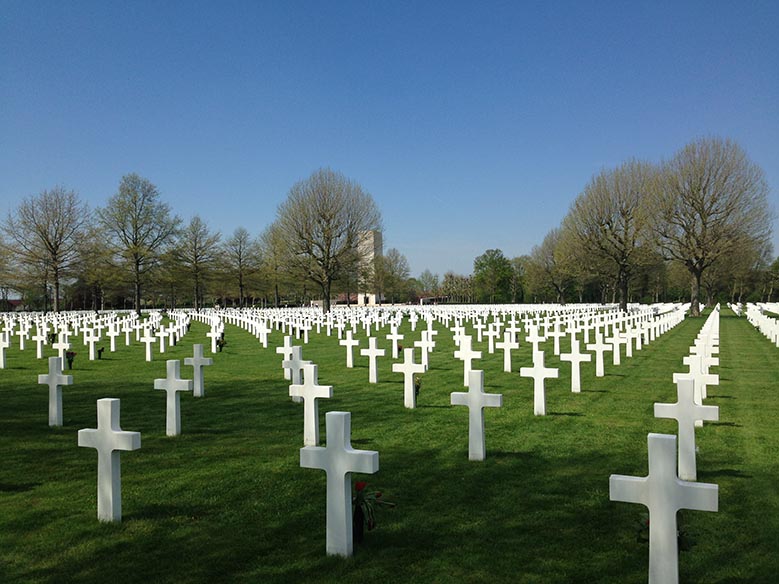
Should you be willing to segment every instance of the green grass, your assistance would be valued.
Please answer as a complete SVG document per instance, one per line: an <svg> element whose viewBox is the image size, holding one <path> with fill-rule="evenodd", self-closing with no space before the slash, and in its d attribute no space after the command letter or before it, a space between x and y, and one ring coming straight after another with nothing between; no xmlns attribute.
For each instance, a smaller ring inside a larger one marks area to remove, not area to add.
<svg viewBox="0 0 779 584"><path fill-rule="evenodd" d="M298 467L302 441L302 405L291 403L275 349L284 337L275 331L266 350L248 333L227 325L227 347L206 370L206 398L182 397L182 436L165 437L165 392L153 390L153 379L165 376L165 359L190 357L193 342L208 344L205 326L196 322L179 345L146 364L141 343L126 348L120 336L117 352L92 363L78 343L73 385L63 388L64 428L51 430L47 424L47 387L35 383L47 364L35 359L35 347L7 351L7 369L0 371L0 582L646 582L649 549L636 541L635 525L645 508L608 500L609 474L647 475L647 432L676 433L675 421L653 418L653 403L676 401L672 373L683 370L682 360L704 319L688 319L617 367L606 364L606 378L594 378L594 363L582 364L582 394L571 394L568 363L560 363L546 346L547 366L561 366L559 379L547 381L547 417L533 416L532 381L515 373L532 361L527 344L514 353L514 374L502 373L502 351L484 355L474 366L485 370L485 391L504 394L503 408L486 410L487 460L468 462L467 408L448 405L451 391L462 391L462 363L454 360L451 336L441 328L415 411L404 409L402 375L391 373L391 358L381 359L378 385L368 385L367 359L355 354L355 369L344 369L345 356L335 337L312 336L302 355L318 364L320 383L333 385L333 399L319 401L322 438L326 411L351 411L353 447L379 451L381 468L375 476L359 476L398 505L380 512L378 526L348 560L325 556L325 473ZM779 351L746 322L725 311L721 320L720 386L710 388L708 404L720 406L720 420L697 431L699 481L719 484L719 513L681 511L681 521L698 544L679 558L681 582L775 582L779 571ZM142 433L142 449L122 454L123 522L101 525L96 518L96 452L77 446L77 430L96 426L96 399L121 397L121 428ZM405 325L405 346L420 338ZM390 350L382 331L379 345Z"/></svg>

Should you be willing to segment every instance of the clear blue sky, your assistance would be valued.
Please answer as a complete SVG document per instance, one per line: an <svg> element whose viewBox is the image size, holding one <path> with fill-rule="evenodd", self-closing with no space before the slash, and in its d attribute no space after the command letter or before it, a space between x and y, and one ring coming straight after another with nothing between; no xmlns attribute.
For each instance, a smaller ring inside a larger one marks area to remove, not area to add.
<svg viewBox="0 0 779 584"><path fill-rule="evenodd" d="M23 198L59 184L75 190L93 207L102 206L115 191L122 175L135 171L157 185L163 198L184 221L197 214L226 236L241 225L257 235L271 222L291 185L326 165L358 181L375 199L383 212L385 248L396 247L409 258L413 276L423 271L471 273L473 259L488 248L500 248L508 257L527 253L562 219L572 201L594 173L633 157L659 162L698 136L717 135L735 139L766 172L775 209L779 184L779 2L370 2L136 2L50 2L0 0L0 212L4 215Z"/></svg>

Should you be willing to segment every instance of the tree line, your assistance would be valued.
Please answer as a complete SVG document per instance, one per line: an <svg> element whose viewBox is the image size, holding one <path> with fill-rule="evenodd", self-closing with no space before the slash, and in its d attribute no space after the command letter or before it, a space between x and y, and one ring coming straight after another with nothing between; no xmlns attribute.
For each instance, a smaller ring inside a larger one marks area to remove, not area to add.
<svg viewBox="0 0 779 584"><path fill-rule="evenodd" d="M0 244L0 309L10 309L9 298L20 297L23 308L38 310L132 308L191 306L195 308L216 304L235 306L302 305L322 298L325 310L329 310L331 298L355 301L357 292L379 290L387 297L400 299L409 279L408 261L395 248L369 262L361 245L366 233L381 230L381 214L371 196L357 183L330 169L321 169L291 187L286 200L279 206L275 222L254 236L242 226L226 237L209 227L206 221L197 215L185 224L162 200L156 185L136 174L125 175L104 207L90 210L74 191L59 186L24 199L2 222Z"/></svg>
<svg viewBox="0 0 779 584"><path fill-rule="evenodd" d="M407 259L395 248L373 258L367 234L382 231L381 213L372 197L359 184L330 169L320 169L292 186L274 221L256 236L241 227L225 238L196 215L186 224L171 211L152 182L133 173L124 176L104 207L89 210L75 192L59 186L27 198L4 219L0 231L0 301L16 294L26 308L39 310L167 307L215 304L241 306L302 305L318 299L327 311L332 301L354 302L357 291L374 293L387 302L415 302L420 298L438 302L619 302L624 309L629 301L692 300L694 312L698 301L771 300L779 277L779 259L773 258L769 239L772 219L764 173L734 141L706 137L686 145L669 160L656 164L632 159L594 175L562 219L529 254L509 259L493 248L475 258L471 275L447 273L441 278L427 270L412 279Z"/></svg>
<svg viewBox="0 0 779 584"><path fill-rule="evenodd" d="M768 204L768 186L761 168L749 160L745 152L733 141L717 138L703 138L688 144L667 161L656 164L631 159L612 169L605 169L594 175L557 226L527 255L510 259L494 248L477 257L470 277L447 272L440 284L437 276L426 272L420 276L431 296L439 296L460 302L619 302L623 310L629 301L691 300L696 315L699 302L772 300L779 277L779 258L772 257L770 238L773 213Z"/></svg>

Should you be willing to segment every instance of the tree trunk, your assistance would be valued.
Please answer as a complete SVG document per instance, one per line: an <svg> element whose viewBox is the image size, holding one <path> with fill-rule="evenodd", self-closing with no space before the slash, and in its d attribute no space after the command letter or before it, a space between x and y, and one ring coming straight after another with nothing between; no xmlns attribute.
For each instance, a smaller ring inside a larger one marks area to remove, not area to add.
<svg viewBox="0 0 779 584"><path fill-rule="evenodd" d="M331 305L330 302L330 298L331 286L332 282L328 279L322 284L323 300L323 310L325 314L329 313Z"/></svg>
<svg viewBox="0 0 779 584"><path fill-rule="evenodd" d="M696 317L700 316L700 310L699 306L700 302L700 295L702 270L691 270L692 276L693 276L691 284L691 316Z"/></svg>
<svg viewBox="0 0 779 584"><path fill-rule="evenodd" d="M619 296L619 309L623 312L627 312L629 279L626 273L624 271L619 274L618 278Z"/></svg>

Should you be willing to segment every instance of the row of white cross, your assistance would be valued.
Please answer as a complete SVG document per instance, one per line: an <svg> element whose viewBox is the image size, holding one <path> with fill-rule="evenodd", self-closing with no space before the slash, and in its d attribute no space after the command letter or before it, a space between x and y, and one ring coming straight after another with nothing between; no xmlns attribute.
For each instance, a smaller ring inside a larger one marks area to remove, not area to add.
<svg viewBox="0 0 779 584"><path fill-rule="evenodd" d="M698 396L705 396L705 385L718 385L718 378L708 373L708 367L719 362L710 356L717 352L719 343L719 310L714 310L706 322L688 356L683 361L691 369L686 373L673 375L677 388L677 402L673 404L654 404L654 417L677 419L679 436L652 433L648 434L648 474L645 478L616 475L610 477L610 500L643 504L649 509L649 584L673 584L678 582L677 511L681 509L718 511L718 485L697 482L696 465L695 429L697 422L720 419L718 407L702 405Z"/></svg>

